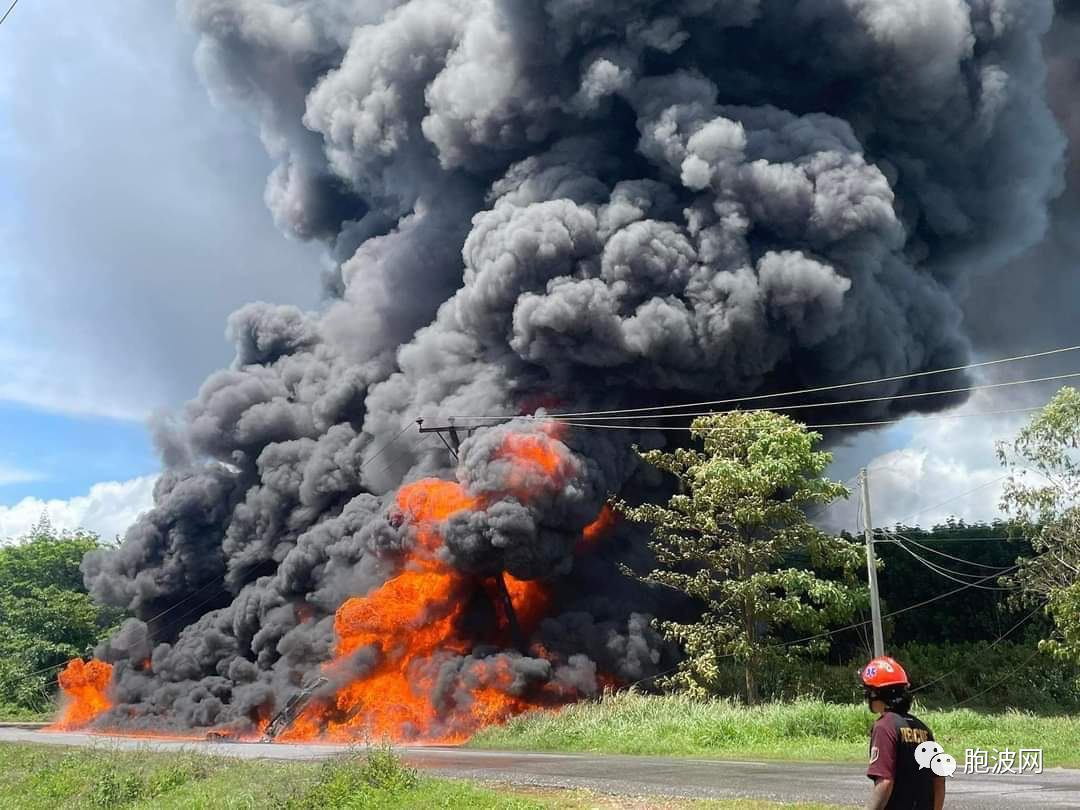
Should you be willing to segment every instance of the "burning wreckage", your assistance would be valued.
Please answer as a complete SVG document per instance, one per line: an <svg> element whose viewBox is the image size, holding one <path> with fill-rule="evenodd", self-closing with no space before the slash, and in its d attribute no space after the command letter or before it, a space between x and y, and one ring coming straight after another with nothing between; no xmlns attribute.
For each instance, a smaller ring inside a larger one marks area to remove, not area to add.
<svg viewBox="0 0 1080 810"><path fill-rule="evenodd" d="M67 704L56 725L107 732L296 740L454 740L531 708L557 706L620 684L649 680L674 660L649 621L690 607L621 573L650 565L642 530L615 523L603 504L613 492L631 500L665 497L667 484L631 451L686 439L645 419L609 431L519 416L685 402L891 376L964 364L970 347L962 328L966 295L1039 237L1060 175L1063 141L1045 101L1041 37L1053 20L1051 0L912 0L900 14L892 0L624 0L391 0L383 1L186 0L182 5L199 35L197 64L215 96L249 110L274 161L264 198L280 227L296 238L322 241L335 262L320 312L253 303L230 317L236 362L209 378L183 412L155 423L163 464L152 510L138 519L117 549L89 554L82 567L93 598L132 614L89 662L75 661L59 676ZM456 416L477 429L452 454L435 437L407 430L418 417L439 425ZM956 401L941 397L867 404L856 415L879 418ZM916 377L878 387L881 395L927 391Z"/></svg>

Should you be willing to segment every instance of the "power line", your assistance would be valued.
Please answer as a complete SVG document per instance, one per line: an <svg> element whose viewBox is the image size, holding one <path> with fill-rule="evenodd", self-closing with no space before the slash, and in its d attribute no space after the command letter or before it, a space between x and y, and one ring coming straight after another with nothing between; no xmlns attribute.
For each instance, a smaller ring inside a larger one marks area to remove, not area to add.
<svg viewBox="0 0 1080 810"><path fill-rule="evenodd" d="M369 464L377 459L399 438L410 428L416 423L410 421L390 439L373 455L369 458L360 466L360 472Z"/></svg>
<svg viewBox="0 0 1080 810"><path fill-rule="evenodd" d="M1002 570L1008 566L993 566L964 559L933 548L922 544L904 535L886 532L892 536L901 538L925 551L933 553L945 558L972 566L990 570Z"/></svg>
<svg viewBox="0 0 1080 810"><path fill-rule="evenodd" d="M910 542L908 538L902 535L885 532L884 536L890 539L876 541L880 543L891 543L901 548L932 569L945 575L949 574L967 579L954 580L961 582L967 582L972 578L979 577L980 573L961 571L946 567L943 563L937 563L922 556L908 547L905 541ZM988 566L970 562L961 558L950 555L944 555L955 561L971 565L978 565L986 569L995 571L1000 577L1000 573L1010 566Z"/></svg>
<svg viewBox="0 0 1080 810"><path fill-rule="evenodd" d="M1045 603L1039 605L1023 618L1002 634L990 644L987 649L992 649L995 647L1016 630L1030 620L1037 613L1042 609ZM956 673L960 668L954 668L935 679L912 690L912 694L922 691Z"/></svg>
<svg viewBox="0 0 1080 810"><path fill-rule="evenodd" d="M150 639L150 623L154 622L173 611L198 594L206 591L209 586L222 584L218 582L211 581L189 594L173 605L149 619L139 621L143 622L142 632L146 641ZM219 591L192 607L184 611L159 629L175 626L176 622L207 604L213 600L228 592L223 586ZM58 664L23 674L20 680L27 680L35 676L64 668L70 663L72 658Z"/></svg>
<svg viewBox="0 0 1080 810"><path fill-rule="evenodd" d="M207 604L225 594L229 593L227 588L222 587L221 589L197 604L187 609L175 617L169 622L163 625L162 629L174 626L180 620L203 607ZM142 631L144 635L144 640L150 640L150 628L148 623L144 623L144 627ZM51 685L58 682L58 680L52 680L46 685ZM66 662L58 667L66 666L70 662ZM210 584L220 584L218 583L207 583ZM179 602L175 607L183 602ZM153 619L147 621L153 621Z"/></svg>
<svg viewBox="0 0 1080 810"><path fill-rule="evenodd" d="M994 365L1038 358L1080 350L1080 345L1076 345L1042 352L951 367L874 379L767 394L763 394L700 402L658 406L577 412L564 412L548 414L549 418L569 417L604 416L611 414L652 413L682 408L699 408L815 393L883 383L986 367ZM511 418L507 416L480 415L482 416L459 416L454 418L481 420Z"/></svg>
<svg viewBox="0 0 1080 810"><path fill-rule="evenodd" d="M5 21L17 4L18 0L13 0L10 6L0 19L0 26Z"/></svg>
<svg viewBox="0 0 1080 810"><path fill-rule="evenodd" d="M995 577L1002 576L998 574L992 574L973 583L969 583L914 604L882 615L882 619L888 619L923 607L954 595ZM764 649L769 650L778 649L832 636L850 630L858 629L871 624L871 620L865 620L802 638L770 645ZM630 684L628 689L644 681L663 677L678 671L678 665L674 667L656 674L644 677ZM735 657L735 652L716 657L722 659ZM1009 573L1020 566L1015 565L1002 573Z"/></svg>
<svg viewBox="0 0 1080 810"><path fill-rule="evenodd" d="M840 498L819 506L811 513L806 513L806 520L811 521L820 517L831 508L839 504L848 502L855 493L850 493L846 498ZM850 489L850 485L858 478L858 473L841 482L844 487Z"/></svg>
<svg viewBox="0 0 1080 810"><path fill-rule="evenodd" d="M908 515L900 520L896 521L896 525L903 525L913 518L926 512L931 511L980 491L1001 481L1010 477L1013 473L1011 471L950 498L919 510ZM1037 470L1029 469L1025 471L1034 472L1041 475L1046 476ZM1009 538L977 538L986 540L997 539L1011 539ZM974 538L963 538L964 539L976 539Z"/></svg>
<svg viewBox="0 0 1080 810"><path fill-rule="evenodd" d="M949 597L988 580L1003 575L1001 574L992 574L975 582L967 584L909 606L882 615L882 619L891 618L925 606ZM860 621L843 627L827 631L811 636L775 645L769 649L803 643L865 626L871 624L871 620ZM1002 573L1009 573L1020 566L1016 565Z"/></svg>
<svg viewBox="0 0 1080 810"><path fill-rule="evenodd" d="M1058 375L929 391L845 400L794 404L790 405L781 404L768 408L734 409L679 413L657 413L637 415L604 415L607 420L631 420L647 418L664 419L675 419L717 415L729 413L757 413L770 410L777 411L801 410L814 408L847 406L980 391L1024 385L1058 381L1080 377L1080 372ZM590 420L602 417L586 414L554 415L528 416L524 418L558 421L565 424L588 425L577 420ZM466 420L505 420L518 417L503 416L484 417L454 417ZM902 420L880 420L876 422L864 422L863 425L884 424ZM1008 412L1018 412L1040 410L1034 408L1016 409ZM839 426L850 426L860 423L847 423ZM833 427L828 424L820 427ZM659 427L655 429L669 429Z"/></svg>
<svg viewBox="0 0 1080 810"><path fill-rule="evenodd" d="M925 539L936 543L949 542L1017 542L1030 542L1030 538L1018 537L926 537ZM876 531L884 534L888 533L887 530L881 529Z"/></svg>
<svg viewBox="0 0 1080 810"><path fill-rule="evenodd" d="M383 476L399 463L402 461L406 454L406 450L393 455L390 459L388 463L381 468L378 474L379 477Z"/></svg>
<svg viewBox="0 0 1080 810"><path fill-rule="evenodd" d="M1008 672L1004 677L985 689L953 705L953 709L958 708L982 696L995 689L1012 678L1016 673L1025 668L1041 653L1037 647L1032 654L1019 665Z"/></svg>
<svg viewBox="0 0 1080 810"><path fill-rule="evenodd" d="M187 601L204 592L210 587L222 583L211 581L185 596L177 602L149 619L143 620L144 626L144 633L149 639L150 625L167 615L181 606ZM362 471L366 466L382 456L389 447L415 423L409 422L358 468ZM60 669L67 666L70 661L66 661L61 663L26 673L21 678L26 679ZM183 612L177 619L182 618L220 596L228 592L227 587L222 589L193 607ZM177 620L168 623L163 627L171 627ZM400 455L391 461L391 467L395 461L400 460ZM4 18L0 18L1 24Z"/></svg>
<svg viewBox="0 0 1080 810"><path fill-rule="evenodd" d="M814 430L878 427L921 421L938 421L948 419L968 418L1033 412L1041 410L1042 406L1026 408L949 414L921 417L904 417L893 419L804 425L805 429ZM692 426L610 424L590 422L581 422L562 419L552 419L551 422L571 427L600 429L642 431L648 430L667 431L695 431ZM744 432L754 430L751 426L724 425L726 426L696 428L701 432ZM761 411L728 411L724 412L712 412L708 416L723 413L755 413ZM540 422L547 417L526 417ZM507 420L522 417L501 417ZM826 405L835 403L822 403Z"/></svg>
<svg viewBox="0 0 1080 810"><path fill-rule="evenodd" d="M221 584L214 581L210 581L185 596L177 602L149 619L143 620L144 624L147 629L143 632L149 632L149 625L165 616L182 605L190 599L205 591L211 586ZM70 661L70 659L59 664L37 670L24 674L22 678L27 679L34 676L65 667ZM215 598L221 594L215 594L211 599ZM170 622L166 627L170 626L175 622ZM184 616L191 611L185 611Z"/></svg>
<svg viewBox="0 0 1080 810"><path fill-rule="evenodd" d="M895 544L930 570L951 581L969 585L983 590L994 591L1014 591L1016 587L1005 587L981 585L979 582L985 581L986 577L973 583L959 577L964 576L973 576L959 572L951 571L940 566L922 557L905 546L900 540ZM989 575L990 578L1003 576L1002 571Z"/></svg>

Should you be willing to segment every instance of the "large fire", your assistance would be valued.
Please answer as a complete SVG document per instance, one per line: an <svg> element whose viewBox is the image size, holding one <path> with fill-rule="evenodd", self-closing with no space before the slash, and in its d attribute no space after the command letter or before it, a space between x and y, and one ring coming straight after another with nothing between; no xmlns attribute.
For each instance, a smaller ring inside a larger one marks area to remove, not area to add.
<svg viewBox="0 0 1080 810"><path fill-rule="evenodd" d="M58 680L64 696L63 706L60 715L52 727L60 730L71 730L85 727L112 705L107 693L112 676L112 665L95 659L85 663L82 659L73 659L60 674Z"/></svg>
<svg viewBox="0 0 1080 810"><path fill-rule="evenodd" d="M485 508L485 499L471 495L459 482L427 478L401 487L396 497L398 513L391 518L408 525L414 542L397 575L366 595L348 599L336 612L334 626L337 640L333 660L324 665L325 674L336 686L332 696L313 699L278 739L284 741L421 740L435 742L461 742L477 729L533 708L561 704L577 696L550 685L528 692L515 685L508 655L492 657L444 674L443 664L458 664L475 643L462 632L462 620L469 603L480 595L490 606L491 624L485 644L538 658L550 657L540 646L524 649L525 641L551 608L551 593L542 582L519 580L506 572L496 576L473 576L456 571L443 558L442 524L456 513ZM573 461L550 432L507 436L493 458L512 463L506 477L506 493L524 502L538 486L560 487L571 473ZM69 703L56 727L75 728L87 725L110 706L106 693L112 667L99 661L74 661L59 680ZM613 513L607 507L585 531L579 548L589 549L614 523ZM310 608L300 605L297 616L306 616Z"/></svg>

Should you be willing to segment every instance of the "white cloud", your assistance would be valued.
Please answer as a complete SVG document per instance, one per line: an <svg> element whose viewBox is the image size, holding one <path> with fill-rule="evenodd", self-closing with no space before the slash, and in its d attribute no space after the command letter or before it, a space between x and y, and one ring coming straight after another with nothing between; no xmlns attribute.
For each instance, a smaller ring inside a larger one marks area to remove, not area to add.
<svg viewBox="0 0 1080 810"><path fill-rule="evenodd" d="M900 523L929 527L954 517L969 522L988 522L1004 517L998 506L1005 472L995 456L996 442L1011 439L1030 420L1033 411L1001 412L1040 407L1053 395L1053 390L1042 387L1036 390L986 390L975 392L965 405L943 414L911 418L887 430L860 436L836 451L832 477L844 479L856 474L860 466L870 469L872 522L879 527ZM834 530L861 530L857 492L849 501L836 503L822 515L822 523ZM1025 377L1025 371L1011 370L1007 376L1014 379ZM980 375L975 384L991 382L992 378Z"/></svg>
<svg viewBox="0 0 1080 810"><path fill-rule="evenodd" d="M875 525L882 526L898 524L930 526L942 523L951 517L970 523L989 521L1001 516L998 504L1001 492L1003 471L990 460L966 458L933 450L923 445L916 449L898 450L876 458L870 466L872 509Z"/></svg>
<svg viewBox="0 0 1080 810"><path fill-rule="evenodd" d="M93 485L87 494L66 500L44 500L28 496L11 507L0 507L0 541L22 536L31 530L38 522L43 514L47 515L53 526L58 529L83 529L95 532L105 540L111 540L118 535L122 536L139 515L152 507L152 491L158 476L145 476L123 482L102 482Z"/></svg>

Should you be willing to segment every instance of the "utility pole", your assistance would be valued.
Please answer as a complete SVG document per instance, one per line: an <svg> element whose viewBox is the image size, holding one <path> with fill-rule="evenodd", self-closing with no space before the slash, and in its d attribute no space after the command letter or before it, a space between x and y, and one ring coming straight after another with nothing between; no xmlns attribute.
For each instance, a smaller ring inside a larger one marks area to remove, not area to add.
<svg viewBox="0 0 1080 810"><path fill-rule="evenodd" d="M499 597L505 611L511 635L516 646L522 654L527 654L528 647L519 623L514 606L507 587L504 573L500 573L493 578ZM446 426L424 427L424 419L420 418L416 420L420 434L437 433L455 460L459 460L461 441L459 430L451 417ZM468 437L476 428L472 427L465 429Z"/></svg>
<svg viewBox="0 0 1080 810"><path fill-rule="evenodd" d="M419 427L419 433L424 434L433 433L437 434L453 457L457 461L461 443L461 440L458 429L454 424L454 420L450 418L448 426L443 426L428 428L424 428L424 420L421 418L416 420ZM467 434L470 436L475 428L467 428ZM451 441L447 441L446 435L449 435Z"/></svg>
<svg viewBox="0 0 1080 810"><path fill-rule="evenodd" d="M864 467L860 474L860 480L862 491L864 523L864 534L866 546L866 554L870 594L870 600L873 635L874 657L884 656L884 646L881 613L879 599L876 561L870 503L868 470Z"/></svg>

